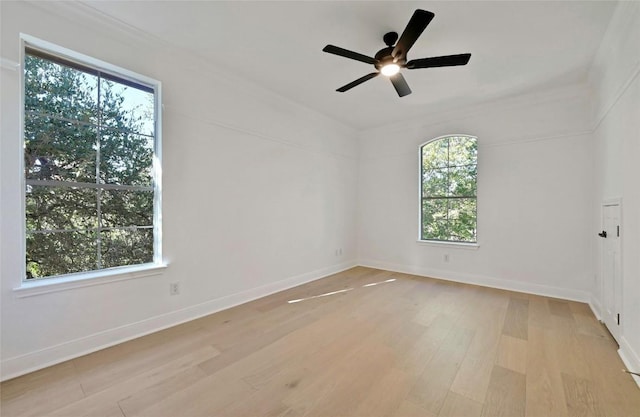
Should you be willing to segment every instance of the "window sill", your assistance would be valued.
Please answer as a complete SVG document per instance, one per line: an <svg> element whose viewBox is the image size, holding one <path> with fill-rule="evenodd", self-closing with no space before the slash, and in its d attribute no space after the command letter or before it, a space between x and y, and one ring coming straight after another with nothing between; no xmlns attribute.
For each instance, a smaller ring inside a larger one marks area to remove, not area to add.
<svg viewBox="0 0 640 417"><path fill-rule="evenodd" d="M25 281L18 287L13 289L15 297L21 298L68 290L78 288L104 284L160 274L168 266L165 264L148 264L139 266L116 268L108 270L96 271L69 275L64 277L59 277L37 280Z"/></svg>
<svg viewBox="0 0 640 417"><path fill-rule="evenodd" d="M418 240L417 240L417 243L421 245L439 247L447 247L463 249L468 250L476 250L481 246L477 243L452 242L442 241Z"/></svg>

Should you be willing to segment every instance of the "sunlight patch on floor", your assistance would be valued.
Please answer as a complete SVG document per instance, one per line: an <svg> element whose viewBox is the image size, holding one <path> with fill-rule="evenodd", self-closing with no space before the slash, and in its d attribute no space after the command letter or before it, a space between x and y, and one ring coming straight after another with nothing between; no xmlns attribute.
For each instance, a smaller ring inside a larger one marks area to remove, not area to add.
<svg viewBox="0 0 640 417"><path fill-rule="evenodd" d="M376 282L368 284L363 285L363 287L369 287L378 285L395 281L397 280L394 277L393 279L389 279L384 281Z"/></svg>
<svg viewBox="0 0 640 417"><path fill-rule="evenodd" d="M346 289L338 290L308 297L299 299L289 300L287 303L292 304L308 300L315 299L328 296L347 292L352 290L355 288L348 288ZM362 287L370 287L386 283L393 282L397 280L395 278L389 279L384 281L376 282L363 285Z"/></svg>
<svg viewBox="0 0 640 417"><path fill-rule="evenodd" d="M299 299L291 300L288 301L289 304L296 303L303 301L324 297L336 294L341 293L347 292L353 290L353 288L346 288L348 289L339 290L322 294L308 297Z"/></svg>

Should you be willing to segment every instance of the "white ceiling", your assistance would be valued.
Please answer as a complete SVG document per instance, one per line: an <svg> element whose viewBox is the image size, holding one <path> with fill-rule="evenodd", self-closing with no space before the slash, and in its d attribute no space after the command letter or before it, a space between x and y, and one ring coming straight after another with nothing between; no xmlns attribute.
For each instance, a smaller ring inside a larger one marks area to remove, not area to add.
<svg viewBox="0 0 640 417"><path fill-rule="evenodd" d="M362 129L416 118L434 111L466 106L503 97L584 81L590 64L599 46L616 3L611 1L527 2L516 1L380 2L337 2L321 1L289 2L151 1L88 1L91 7L176 46L189 49L211 60L222 68L355 128ZM401 33L416 7L432 11L436 16L408 54L409 59L471 52L472 56L468 66L402 71L414 93L400 99L388 80L380 76L344 93L334 92L337 88L374 70L370 65L321 52L325 44L332 44L371 56L384 46L382 36L389 31Z"/></svg>

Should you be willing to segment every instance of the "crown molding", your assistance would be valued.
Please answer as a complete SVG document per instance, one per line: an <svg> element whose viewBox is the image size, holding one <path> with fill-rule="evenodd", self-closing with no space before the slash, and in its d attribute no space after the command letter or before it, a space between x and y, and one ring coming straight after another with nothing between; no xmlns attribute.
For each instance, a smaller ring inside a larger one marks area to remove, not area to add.
<svg viewBox="0 0 640 417"><path fill-rule="evenodd" d="M604 36L593 60L588 75L588 82L594 93L594 105L593 114L594 119L593 130L597 130L599 126L637 78L640 73L640 58L636 52L636 48L640 46L640 29L638 28L640 20L640 2L625 1L618 4L612 16ZM613 80L609 78L614 71L616 76ZM620 49L627 45L626 52ZM635 62L629 60L635 58Z"/></svg>
<svg viewBox="0 0 640 417"><path fill-rule="evenodd" d="M586 82L575 83L556 88L551 88L527 94L499 98L463 107L425 113L419 117L372 128L360 132L362 138L373 132L391 134L403 132L409 129L425 130L439 124L480 116L484 114L509 110L515 108L528 107L532 105L539 105L578 98L588 101L590 94L590 87ZM593 131L587 128L587 133ZM581 130L580 134L585 133Z"/></svg>
<svg viewBox="0 0 640 417"><path fill-rule="evenodd" d="M629 76L624 79L627 80L622 82L614 93L608 98L605 97L605 103L600 106L596 106L595 112L595 120L592 131L596 131L612 109L614 108L617 103L624 95L628 89L636 80L640 74L640 60L631 72Z"/></svg>
<svg viewBox="0 0 640 417"><path fill-rule="evenodd" d="M161 43L163 47L172 46L159 38L100 11L86 3L79 1L44 1L28 0L25 2L32 6L62 18L85 24L93 29L104 29L106 33L110 38L126 42L133 36L137 42L141 41L148 44L147 46L155 46ZM117 35L123 35L123 38Z"/></svg>

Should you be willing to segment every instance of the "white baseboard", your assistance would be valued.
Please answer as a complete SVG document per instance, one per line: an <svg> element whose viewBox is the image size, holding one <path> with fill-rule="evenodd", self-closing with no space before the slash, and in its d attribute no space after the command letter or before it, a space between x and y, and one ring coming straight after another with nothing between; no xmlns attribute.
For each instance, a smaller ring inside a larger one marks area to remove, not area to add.
<svg viewBox="0 0 640 417"><path fill-rule="evenodd" d="M284 290L340 272L357 266L356 262L352 260L292 277L248 290L211 300L195 305L101 332L36 351L10 358L4 359L0 362L0 380L7 380L90 353L189 321Z"/></svg>
<svg viewBox="0 0 640 417"><path fill-rule="evenodd" d="M624 336L620 336L620 343L618 351L617 351L627 370L638 373L640 373L640 356L632 347L628 341ZM601 316L601 306L598 300L593 296L589 304L594 314L598 320L602 321ZM638 386L640 389L640 377L635 375L631 375Z"/></svg>
<svg viewBox="0 0 640 417"><path fill-rule="evenodd" d="M627 340L623 337L621 337L620 350L619 348L618 353L622 360L628 370L633 372L640 373L640 355L636 352L633 349ZM640 377L635 375L631 375L635 382L640 388Z"/></svg>
<svg viewBox="0 0 640 417"><path fill-rule="evenodd" d="M589 305L597 320L602 321L602 317L601 312L602 311L600 303L594 296L591 296L589 303Z"/></svg>
<svg viewBox="0 0 640 417"><path fill-rule="evenodd" d="M587 303L591 301L591 297L590 292L563 288L502 279L473 274L455 272L424 267L411 265L403 265L372 260L361 260L357 263L362 266L434 278L445 280L519 292L545 296L562 299Z"/></svg>

